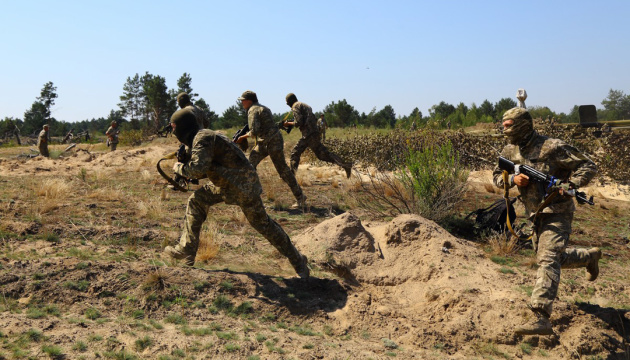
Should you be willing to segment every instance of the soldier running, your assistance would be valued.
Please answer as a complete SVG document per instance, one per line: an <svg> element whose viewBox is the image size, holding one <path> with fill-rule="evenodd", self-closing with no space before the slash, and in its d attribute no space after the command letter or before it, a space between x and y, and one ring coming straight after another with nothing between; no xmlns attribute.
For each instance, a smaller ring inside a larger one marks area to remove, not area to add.
<svg viewBox="0 0 630 360"><path fill-rule="evenodd" d="M524 164L567 182L557 187L560 194L550 202L549 206L539 209L547 191L544 185L536 182L531 182L525 174L512 175L509 181L509 187L518 186L520 197L527 211L534 220L533 226L537 247L537 258L538 264L537 279L533 290L529 307L534 315L534 319L515 329L515 333L521 335L548 335L553 333L550 317L553 303L558 291L561 269L586 267L588 281L593 281L598 277L599 271L598 262L602 255L599 248L585 249L567 248L575 206L571 197L561 195L567 190L585 186L596 175L597 167L592 161L574 147L558 139L554 139L543 136L534 131L532 117L526 109L517 107L509 110L503 116L504 134L509 142L500 155L517 164ZM504 184L501 170L498 166L494 169L493 176L495 185L503 189Z"/></svg>
<svg viewBox="0 0 630 360"><path fill-rule="evenodd" d="M226 137L211 130L200 130L192 109L185 108L175 112L171 119L173 131L178 140L192 149L189 163L176 163L172 169L175 173L187 178L198 178L208 177L211 181L197 190L189 197L184 223L184 229L178 245L165 247L164 253L172 258L185 260L187 265L193 266L199 245L199 236L202 225L205 220L212 205L222 202L239 206L250 224L262 235L282 254L287 257L297 273L302 278L309 278L307 258L299 253L284 230L273 220L267 214L260 196L262 189L257 173L238 146Z"/></svg>
<svg viewBox="0 0 630 360"><path fill-rule="evenodd" d="M256 144L250 153L249 159L255 170L257 166L265 157L270 156L275 168L282 179L290 188L297 202L293 207L306 207L306 197L296 179L294 174L286 163L284 152L284 141L279 129L278 125L274 122L271 110L265 106L261 105L258 101L256 93L248 90L243 93L241 97L238 98L247 112L249 128L250 130L247 134L240 136L235 143L240 143L253 135L256 139Z"/></svg>
<svg viewBox="0 0 630 360"><path fill-rule="evenodd" d="M284 122L284 127L295 126L300 129L302 136L291 152L290 159L292 172L296 174L302 153L309 147L319 160L335 164L343 168L346 172L347 178L351 178L352 164L343 162L341 158L327 149L320 141L320 135L317 128L316 119L310 106L305 103L298 101L295 94L289 93L286 97L286 103L292 109L294 116L294 121L290 122Z"/></svg>

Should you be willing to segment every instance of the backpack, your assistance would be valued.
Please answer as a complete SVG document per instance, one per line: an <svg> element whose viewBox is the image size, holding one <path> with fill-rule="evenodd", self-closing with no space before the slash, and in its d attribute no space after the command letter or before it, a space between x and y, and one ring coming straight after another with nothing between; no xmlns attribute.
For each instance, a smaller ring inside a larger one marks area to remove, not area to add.
<svg viewBox="0 0 630 360"><path fill-rule="evenodd" d="M516 215L513 204L518 199L516 198L510 198L507 202L509 205L509 210L504 198L499 199L486 208L478 209L468 214L465 219L467 219L473 215L475 215L475 228L480 232L493 231L503 233L509 231L506 222L508 214L509 214L510 223L514 226L514 222L516 219Z"/></svg>

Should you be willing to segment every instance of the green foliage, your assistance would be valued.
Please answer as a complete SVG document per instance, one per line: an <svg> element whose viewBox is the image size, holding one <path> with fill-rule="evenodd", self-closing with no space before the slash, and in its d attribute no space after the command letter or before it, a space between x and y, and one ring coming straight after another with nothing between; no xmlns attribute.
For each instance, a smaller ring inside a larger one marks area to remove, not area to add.
<svg viewBox="0 0 630 360"><path fill-rule="evenodd" d="M141 145L141 144L144 139L144 135L142 130L126 130L121 132L119 136L119 144L127 146L137 146Z"/></svg>
<svg viewBox="0 0 630 360"><path fill-rule="evenodd" d="M60 347L52 345L45 345L43 346L42 347L42 352L46 354L51 358L56 358L60 357L63 353L63 351Z"/></svg>
<svg viewBox="0 0 630 360"><path fill-rule="evenodd" d="M226 296L221 294L222 295L218 295L213 301L213 304L217 309L226 311L230 311L233 307L233 305L230 299Z"/></svg>
<svg viewBox="0 0 630 360"><path fill-rule="evenodd" d="M358 111L344 99L337 102L332 102L323 109L324 114L329 127L346 127L360 124L360 116Z"/></svg>
<svg viewBox="0 0 630 360"><path fill-rule="evenodd" d="M165 319L166 322L169 323L180 325L186 324L187 322L186 320L181 314L171 313Z"/></svg>
<svg viewBox="0 0 630 360"><path fill-rule="evenodd" d="M404 161L404 167L399 174L401 181L410 192L414 206L414 212L434 221L440 221L450 215L456 204L462 201L468 175L468 171L464 169L459 160L459 156L449 141L441 146L429 146L422 150L418 151L410 149Z"/></svg>
<svg viewBox="0 0 630 360"><path fill-rule="evenodd" d="M86 352L88 347L87 344L82 341L78 341L74 344L73 349L73 350L81 352Z"/></svg>
<svg viewBox="0 0 630 360"><path fill-rule="evenodd" d="M95 308L89 308L84 311L84 315L87 319L94 320L95 320L101 317L101 314L99 310Z"/></svg>
<svg viewBox="0 0 630 360"><path fill-rule="evenodd" d="M143 336L145 337L136 340L135 343L135 347L137 351L143 351L149 347L153 345L154 341L149 337L147 336Z"/></svg>

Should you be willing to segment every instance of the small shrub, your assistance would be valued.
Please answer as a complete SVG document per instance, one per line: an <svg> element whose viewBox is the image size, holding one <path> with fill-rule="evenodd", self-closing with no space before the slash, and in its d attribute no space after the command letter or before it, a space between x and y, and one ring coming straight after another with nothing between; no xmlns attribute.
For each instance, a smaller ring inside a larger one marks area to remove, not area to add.
<svg viewBox="0 0 630 360"><path fill-rule="evenodd" d="M187 323L186 319L180 314L171 313L165 318L165 322L179 325L183 325Z"/></svg>
<svg viewBox="0 0 630 360"><path fill-rule="evenodd" d="M94 320L95 320L101 317L101 314L99 310L95 308L89 308L84 311L84 315L87 319Z"/></svg>
<svg viewBox="0 0 630 360"><path fill-rule="evenodd" d="M234 352L240 350L240 346L236 344L231 343L227 343L225 346L226 351L230 352Z"/></svg>
<svg viewBox="0 0 630 360"><path fill-rule="evenodd" d="M137 351L143 351L149 347L153 345L153 341L150 337L146 336L144 336L144 337L135 341L135 346Z"/></svg>
<svg viewBox="0 0 630 360"><path fill-rule="evenodd" d="M41 350L51 358L60 358L63 353L62 349L59 347L52 345L44 345Z"/></svg>
<svg viewBox="0 0 630 360"><path fill-rule="evenodd" d="M81 341L78 341L74 344L73 349L73 350L81 352L86 352L88 347L87 344Z"/></svg>
<svg viewBox="0 0 630 360"><path fill-rule="evenodd" d="M233 305L231 301L227 296L223 295L219 295L213 300L213 304L217 309L227 311L231 310L233 307Z"/></svg>
<svg viewBox="0 0 630 360"><path fill-rule="evenodd" d="M42 332L34 329L30 329L26 332L26 336L30 341L37 342L41 341L44 338Z"/></svg>
<svg viewBox="0 0 630 360"><path fill-rule="evenodd" d="M398 347L398 345L393 341L389 339L385 338L383 338L382 341L385 348L390 349L397 349Z"/></svg>

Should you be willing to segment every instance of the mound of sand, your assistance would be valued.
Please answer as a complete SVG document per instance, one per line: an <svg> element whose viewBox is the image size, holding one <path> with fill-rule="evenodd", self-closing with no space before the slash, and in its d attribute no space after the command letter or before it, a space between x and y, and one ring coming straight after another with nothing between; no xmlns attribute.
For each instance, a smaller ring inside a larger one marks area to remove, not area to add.
<svg viewBox="0 0 630 360"><path fill-rule="evenodd" d="M361 295L349 298L345 307L332 314L340 329L385 329L400 343L429 348L435 344L448 344L458 349L489 341L502 344L515 344L519 339L512 334L512 329L532 315L526 308L528 297L522 289L523 285L533 285L534 276L506 270L486 258L482 251L473 245L450 234L434 222L415 215L401 215L388 223L363 225L358 217L349 212L312 227L294 238L297 247L314 263L324 269L330 269L361 288ZM564 333L565 341L572 344L594 343L592 337L599 337L597 341L605 342L604 333L591 331L595 325L581 317L580 325Z"/></svg>

